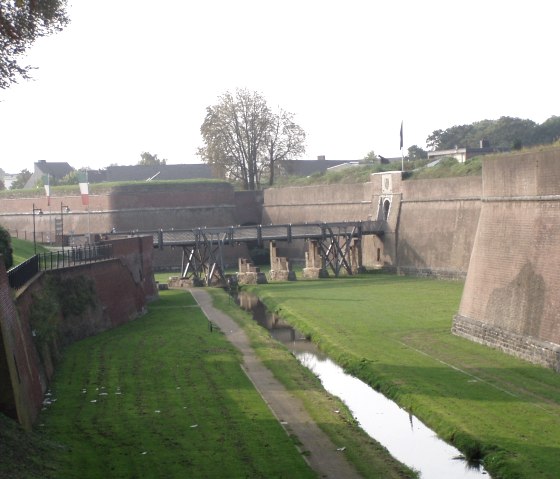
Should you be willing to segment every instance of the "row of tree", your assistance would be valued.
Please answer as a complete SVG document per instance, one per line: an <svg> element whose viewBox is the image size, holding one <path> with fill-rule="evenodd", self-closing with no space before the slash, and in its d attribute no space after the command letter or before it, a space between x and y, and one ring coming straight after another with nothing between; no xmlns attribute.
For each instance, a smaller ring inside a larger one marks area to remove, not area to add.
<svg viewBox="0 0 560 479"><path fill-rule="evenodd" d="M556 116L551 117L540 125L531 120L504 116L497 120L483 120L470 124L454 126L445 130L437 129L426 140L427 147L431 150L443 150L457 147L478 147L481 140L487 140L491 147L506 149L514 149L552 143L560 139L560 117Z"/></svg>

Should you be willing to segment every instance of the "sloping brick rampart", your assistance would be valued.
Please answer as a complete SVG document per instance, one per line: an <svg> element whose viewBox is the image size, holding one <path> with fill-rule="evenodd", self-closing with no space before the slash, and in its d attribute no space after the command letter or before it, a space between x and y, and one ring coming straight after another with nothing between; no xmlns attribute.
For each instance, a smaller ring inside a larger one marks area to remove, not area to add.
<svg viewBox="0 0 560 479"><path fill-rule="evenodd" d="M482 190L480 177L468 177L431 180L406 181L402 183L402 195L397 247L397 267L400 272L421 275L464 279L467 273L472 248L477 228L481 205L481 196Z"/></svg>
<svg viewBox="0 0 560 479"><path fill-rule="evenodd" d="M453 331L458 334L553 368L560 372L560 308L558 291L560 287L560 259L557 240L560 236L560 148L551 150L492 158L484 161L482 207L467 277L458 315L454 319Z"/></svg>

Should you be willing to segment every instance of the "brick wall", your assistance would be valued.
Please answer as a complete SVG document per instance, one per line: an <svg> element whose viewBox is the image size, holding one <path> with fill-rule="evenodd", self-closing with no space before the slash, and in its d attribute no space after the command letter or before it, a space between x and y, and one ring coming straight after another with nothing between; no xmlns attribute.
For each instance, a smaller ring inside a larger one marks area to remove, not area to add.
<svg viewBox="0 0 560 479"><path fill-rule="evenodd" d="M558 241L560 231L560 149L551 149L544 151L485 159L483 166L484 194L479 222L464 290L458 314L454 322L454 331L505 350L504 343L511 343L512 353L533 361L538 351L544 351L539 362L548 364L557 352L542 345L560 345L560 322L558 296L560 285L560 257L558 253ZM473 325L484 324L483 329Z"/></svg>
<svg viewBox="0 0 560 479"><path fill-rule="evenodd" d="M0 406L7 415L18 420L26 429L30 429L40 408L45 388L38 353L34 345L29 324L27 320L19 316L12 295L3 261L0 261L0 328L2 343L0 365L2 369L0 389Z"/></svg>
<svg viewBox="0 0 560 479"><path fill-rule="evenodd" d="M152 230L162 228L184 228L204 226L218 226L238 224L236 220L237 205L233 187L227 183L194 183L160 183L128 185L109 188L94 185L90 185L89 207L84 206L78 193L51 197L49 206L42 190L35 192L25 192L26 196L3 197L0 203L0 224L13 232L17 231L28 239L32 240L33 226L33 207L42 209L42 214L35 213L35 228L37 240L46 242L50 239L54 241L55 222L61 219L61 203L71 211L62 215L65 235L84 235L88 233L105 233L114 228L120 231L143 230Z"/></svg>
<svg viewBox="0 0 560 479"><path fill-rule="evenodd" d="M14 302L7 280L7 276L2 263L0 267L0 322L3 344L0 361L0 391L0 409L20 421L26 428L30 428L41 407L43 397L53 373L59 345L64 345L122 324L135 318L144 311L149 300L157 295L151 262L152 249L150 237L144 238L130 238L113 242L115 252L119 257L98 263L78 266L39 274L19 292ZM48 275L55 275L66 280L83 276L92 279L96 298L96 305L79 317L61 318L60 338L57 344L44 345L39 352L32 335L29 319L34 300L34 293L42 291Z"/></svg>

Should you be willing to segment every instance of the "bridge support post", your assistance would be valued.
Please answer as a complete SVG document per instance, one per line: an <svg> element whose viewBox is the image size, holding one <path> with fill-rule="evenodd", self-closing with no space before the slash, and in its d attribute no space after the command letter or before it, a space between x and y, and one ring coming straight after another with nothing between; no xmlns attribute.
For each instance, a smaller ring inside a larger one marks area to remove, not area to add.
<svg viewBox="0 0 560 479"><path fill-rule="evenodd" d="M221 283L225 285L227 282L224 275L223 260L223 248L224 238L219 235L215 235L205 232L202 228L196 231L194 245L183 245L182 275L182 279L191 280L194 286L209 286Z"/></svg>
<svg viewBox="0 0 560 479"><path fill-rule="evenodd" d="M270 279L274 281L274 280L285 281L295 281L296 279L295 272L291 270L291 265L286 257L281 257L277 256L277 252L276 241L272 240L269 245L270 253L270 263L271 267L270 272Z"/></svg>
<svg viewBox="0 0 560 479"><path fill-rule="evenodd" d="M319 247L320 240L313 239L307 242L307 249L305 256L306 265L303 271L303 278L323 278L329 276L328 272L325 266L324 258L321 254L320 245Z"/></svg>
<svg viewBox="0 0 560 479"><path fill-rule="evenodd" d="M352 243L350 247L350 263L352 274L356 274L363 273L365 269L362 262L362 242L360 238L355 238Z"/></svg>
<svg viewBox="0 0 560 479"><path fill-rule="evenodd" d="M238 258L238 269L237 278L238 284L266 284L267 282L265 274L261 272L259 268L254 266L251 262L244 258Z"/></svg>

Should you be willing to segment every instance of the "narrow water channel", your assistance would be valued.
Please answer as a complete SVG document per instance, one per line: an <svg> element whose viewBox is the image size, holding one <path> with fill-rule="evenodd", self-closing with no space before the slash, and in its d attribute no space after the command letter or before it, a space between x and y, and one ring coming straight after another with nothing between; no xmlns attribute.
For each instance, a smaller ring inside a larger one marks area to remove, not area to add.
<svg viewBox="0 0 560 479"><path fill-rule="evenodd" d="M272 337L288 346L296 358L319 378L327 391L341 399L347 406L364 431L387 449L393 457L420 472L421 479L470 479L490 477L482 466L468 464L459 451L439 438L435 433L414 416L360 380L348 374L339 366L319 351L315 346L277 316L269 313L256 296L241 292L237 301L242 308L252 312L255 320L269 331Z"/></svg>

